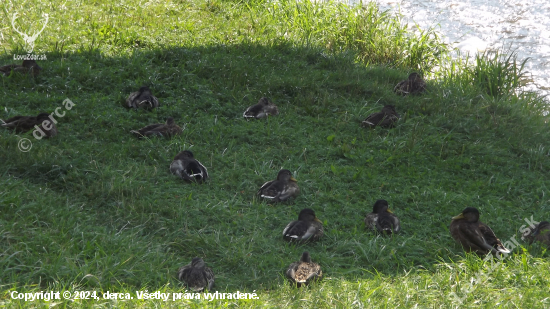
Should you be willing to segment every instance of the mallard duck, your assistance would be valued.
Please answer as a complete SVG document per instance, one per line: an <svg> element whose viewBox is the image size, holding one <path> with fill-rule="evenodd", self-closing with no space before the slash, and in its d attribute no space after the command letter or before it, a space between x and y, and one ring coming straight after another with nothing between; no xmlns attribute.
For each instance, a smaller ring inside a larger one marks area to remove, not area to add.
<svg viewBox="0 0 550 309"><path fill-rule="evenodd" d="M307 241L309 240L314 241L319 239L323 234L323 225L321 221L317 218L313 210L308 208L305 208L299 213L298 220L290 222L283 231L283 238L288 241Z"/></svg>
<svg viewBox="0 0 550 309"><path fill-rule="evenodd" d="M276 202L285 201L291 197L295 197L299 194L300 190L297 184L297 180L293 177L291 172L287 169L283 169L279 171L276 180L269 181L263 184L257 193L260 197L271 201Z"/></svg>
<svg viewBox="0 0 550 309"><path fill-rule="evenodd" d="M550 223L547 221L543 221L538 224L532 229L530 234L526 236L527 239L530 244L536 241L540 242L547 246L550 250Z"/></svg>
<svg viewBox="0 0 550 309"><path fill-rule="evenodd" d="M305 251L302 255L299 261L291 264L290 265L285 273L288 279L299 287L303 284L306 285L313 281L318 280L322 278L322 273L320 265L312 262L309 252Z"/></svg>
<svg viewBox="0 0 550 309"><path fill-rule="evenodd" d="M257 104L251 106L247 108L245 112L243 113L243 117L248 118L255 118L257 119L266 117L272 115L278 115L278 109L276 105L271 102L269 98L262 97Z"/></svg>
<svg viewBox="0 0 550 309"><path fill-rule="evenodd" d="M1 123L0 126L5 127L18 133L23 133L29 131L33 129L37 126L43 134L40 135L43 137L52 137L57 135L58 131L54 121L50 118L50 114L46 113L41 113L35 117L33 116L17 116L10 118L6 120L0 120Z"/></svg>
<svg viewBox="0 0 550 309"><path fill-rule="evenodd" d="M380 112L377 112L370 115L362 122L362 126L365 127L373 128L377 126L385 127L390 128L395 126L395 123L400 117L395 110L395 107L392 105L385 105Z"/></svg>
<svg viewBox="0 0 550 309"><path fill-rule="evenodd" d="M196 181L201 183L207 180L208 176L207 170L198 160L194 159L193 152L186 150L177 154L170 166L170 171L184 180L189 181Z"/></svg>
<svg viewBox="0 0 550 309"><path fill-rule="evenodd" d="M26 74L31 73L34 77L38 75L42 69L35 61L36 60L24 60L22 64L23 65L14 65L16 64L7 65L0 67L0 73L1 73L7 76L11 74L13 72L12 71L16 73Z"/></svg>
<svg viewBox="0 0 550 309"><path fill-rule="evenodd" d="M211 268L206 267L205 262L200 258L196 257L192 259L190 264L181 267L178 271L178 280L185 282L190 289L195 292L200 292L207 288L210 292L214 284L214 276L213 272Z"/></svg>
<svg viewBox="0 0 550 309"><path fill-rule="evenodd" d="M378 231L382 233L390 234L399 232L401 228L400 225L400 221L389 209L388 202L385 200L377 200L373 207L373 212L368 214L365 218L364 221L367 227L372 230Z"/></svg>
<svg viewBox="0 0 550 309"><path fill-rule="evenodd" d="M394 92L395 92L401 95L416 94L423 92L425 90L426 84L422 77L417 73L411 73L407 80L400 81L394 88Z"/></svg>
<svg viewBox="0 0 550 309"><path fill-rule="evenodd" d="M155 124L149 125L139 130L135 130L129 131L138 137L143 137L145 136L149 137L154 136L167 137L171 137L182 133L182 129L177 125L172 117L168 117L165 124Z"/></svg>
<svg viewBox="0 0 550 309"><path fill-rule="evenodd" d="M130 94L126 101L127 107L136 109L139 108L151 109L159 107L159 102L156 97L152 95L151 91L148 87L144 86L136 92Z"/></svg>
<svg viewBox="0 0 550 309"><path fill-rule="evenodd" d="M462 213L452 218L450 229L451 235L456 241L460 243L466 252L474 252L479 255L484 255L488 253L498 254L503 253L510 253L510 251L504 247L500 240L495 235L489 226L479 221L479 211L473 207L467 207L462 212Z"/></svg>

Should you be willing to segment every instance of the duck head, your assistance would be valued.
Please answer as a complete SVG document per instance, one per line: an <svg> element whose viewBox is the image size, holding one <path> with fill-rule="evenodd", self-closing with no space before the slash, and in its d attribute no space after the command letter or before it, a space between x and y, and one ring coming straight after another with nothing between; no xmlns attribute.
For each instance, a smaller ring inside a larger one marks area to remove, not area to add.
<svg viewBox="0 0 550 309"><path fill-rule="evenodd" d="M477 222L479 219L479 212L476 208L472 207L467 207L458 215L454 217L452 217L452 220L464 219L469 222Z"/></svg>
<svg viewBox="0 0 550 309"><path fill-rule="evenodd" d="M313 210L308 208L306 208L302 210L301 211L298 218L299 221L307 221L309 222L314 221L321 222L316 216Z"/></svg>
<svg viewBox="0 0 550 309"><path fill-rule="evenodd" d="M205 267L205 262L200 258L196 257L192 259L191 265L193 268L204 269Z"/></svg>
<svg viewBox="0 0 550 309"><path fill-rule="evenodd" d="M192 152L188 150L183 151L181 153L182 157L186 158L193 159L194 157Z"/></svg>
<svg viewBox="0 0 550 309"><path fill-rule="evenodd" d="M298 181L293 177L292 178L292 174L289 170L285 169L283 169L279 171L277 178L277 180L285 182L291 181L296 182Z"/></svg>
<svg viewBox="0 0 550 309"><path fill-rule="evenodd" d="M389 206L387 201L382 199L383 200L377 200L374 205L373 208L373 213L375 213L379 214L385 212L392 213L389 209L388 210Z"/></svg>
<svg viewBox="0 0 550 309"><path fill-rule="evenodd" d="M300 259L300 262L311 263L311 258L309 252L305 251L302 255Z"/></svg>

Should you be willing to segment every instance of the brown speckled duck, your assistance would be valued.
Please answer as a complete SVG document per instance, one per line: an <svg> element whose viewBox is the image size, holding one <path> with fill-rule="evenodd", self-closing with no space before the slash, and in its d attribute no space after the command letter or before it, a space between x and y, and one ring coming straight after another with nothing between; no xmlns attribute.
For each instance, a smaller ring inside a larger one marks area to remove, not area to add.
<svg viewBox="0 0 550 309"><path fill-rule="evenodd" d="M174 159L170 166L170 171L174 174L178 176L182 179L190 182L195 181L201 183L208 179L208 175L207 170L199 161L195 159L192 152L188 150L186 150L179 153Z"/></svg>
<svg viewBox="0 0 550 309"><path fill-rule="evenodd" d="M299 261L291 264L288 268L285 274L290 281L298 287L309 284L312 281L318 280L322 278L322 273L320 265L312 262L309 252L305 251L302 255Z"/></svg>
<svg viewBox="0 0 550 309"><path fill-rule="evenodd" d="M0 67L0 73L1 73L6 76L10 75L13 71L14 73L27 74L32 74L33 76L37 76L40 72L43 69L34 61L36 60L24 60L22 64L23 65L10 64L12 65L7 65Z"/></svg>
<svg viewBox="0 0 550 309"><path fill-rule="evenodd" d="M501 241L496 236L489 226L479 221L479 211L473 207L467 207L462 212L462 213L452 218L450 229L451 235L456 241L460 243L466 252L474 252L479 255L485 255L489 253L492 253L496 255L503 253L510 253L510 251L504 247Z"/></svg>
<svg viewBox="0 0 550 309"><path fill-rule="evenodd" d="M363 127L375 128L377 126L388 128L394 127L399 118L399 116L396 111L394 105L385 105L380 112L377 112L370 115L361 123Z"/></svg>
<svg viewBox="0 0 550 309"><path fill-rule="evenodd" d="M288 224L283 231L283 239L290 241L300 242L301 241L314 241L319 239L324 234L322 222L316 217L315 213L312 209L306 208L301 210L299 214L298 220L293 221Z"/></svg>
<svg viewBox="0 0 550 309"><path fill-rule="evenodd" d="M534 242L539 242L543 244L549 249L550 249L550 222L546 221L543 221L538 224L532 229L530 234L526 236L527 239L530 244Z"/></svg>
<svg viewBox="0 0 550 309"><path fill-rule="evenodd" d="M139 108L151 109L159 107L159 102L157 98L153 96L149 87L143 86L136 92L131 93L127 99L126 102L127 107L136 109Z"/></svg>
<svg viewBox="0 0 550 309"><path fill-rule="evenodd" d="M400 225L400 221L389 209L388 202L385 200L377 200L373 207L373 212L368 214L365 218L364 221L367 227L372 230L382 232L380 233L390 234L399 232L401 228Z"/></svg>
<svg viewBox="0 0 550 309"><path fill-rule="evenodd" d="M283 169L279 171L276 180L269 181L263 184L257 193L260 197L272 202L276 202L285 201L292 197L294 197L298 195L300 191L298 185L296 184L297 180L293 177L291 172L287 169Z"/></svg>
<svg viewBox="0 0 550 309"><path fill-rule="evenodd" d="M35 117L33 116L17 116L10 118L6 120L0 120L0 126L4 127L8 129L13 130L17 133L23 133L35 129L35 126L38 126L41 132L43 132L42 137L52 137L57 135L58 131L53 120L50 118L50 114L46 113L41 113Z"/></svg>
<svg viewBox="0 0 550 309"><path fill-rule="evenodd" d="M144 137L160 136L161 137L171 137L182 133L182 129L177 125L172 117L168 117L165 124L155 124L149 125L139 130L135 130L129 131L133 134L139 138Z"/></svg>
<svg viewBox="0 0 550 309"><path fill-rule="evenodd" d="M191 263L182 267L178 271L178 280L185 282L190 289L195 292L201 292L206 288L211 291L215 281L214 275L212 269L206 267L205 262L200 258L197 257L192 259Z"/></svg>
<svg viewBox="0 0 550 309"><path fill-rule="evenodd" d="M418 73L411 73L407 80L400 81L394 88L394 92L401 95L418 94L424 91L426 87L426 83Z"/></svg>
<svg viewBox="0 0 550 309"><path fill-rule="evenodd" d="M278 109L276 105L272 103L270 99L265 97L262 97L257 104L251 106L247 108L245 112L243 113L243 117L248 118L255 118L257 119L266 117L272 115L270 116L279 115Z"/></svg>

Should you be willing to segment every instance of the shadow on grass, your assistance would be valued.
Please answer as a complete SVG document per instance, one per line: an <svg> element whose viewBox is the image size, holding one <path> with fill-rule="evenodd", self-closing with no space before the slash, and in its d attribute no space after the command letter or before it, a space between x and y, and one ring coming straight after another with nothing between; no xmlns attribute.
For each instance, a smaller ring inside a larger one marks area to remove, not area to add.
<svg viewBox="0 0 550 309"><path fill-rule="evenodd" d="M3 283L47 286L56 282L116 290L122 286L159 288L169 282L177 286L176 269L200 255L215 272L217 289L226 291L269 289L281 283L281 272L307 249L328 277L351 280L383 275L398 277L404 272L421 267L430 270L461 252L448 233L449 220L467 205L479 207L485 219L502 239L512 235L523 219L507 215L512 209L526 211L545 199L539 194L544 182L539 172L548 172L550 163L542 142L549 134L541 129L543 119L517 107L513 98L489 99L476 93L445 92L436 85L423 97L400 97L392 93L393 86L409 73L382 67L366 67L355 62L354 54L334 54L282 44L269 47L257 45L214 46L187 49L173 48L150 51L137 50L126 57L108 57L94 50L80 53L47 55L40 77L13 76L1 79L5 95L2 118L55 110L67 97L77 105L58 120L59 136L50 140L36 140L29 134L16 135L5 130L0 131L2 186L10 190L0 193L5 241L1 242ZM319 243L293 246L283 242L280 231L305 207L313 208L325 225L326 236ZM275 178L280 167L292 170L303 193L292 202L272 206L253 197L261 183ZM403 223L403 233L388 239L365 232L363 219L378 198L385 198ZM185 184L169 173L168 166L176 153L189 148L208 169L212 179L205 185ZM137 140L128 131L162 121L171 116L185 131L174 139ZM394 130L367 130L360 127L361 120L385 104L393 104L404 117ZM150 87L162 105L153 112L128 110L122 106L127 95L144 84ZM243 110L267 95L279 106L280 116L250 122L241 117ZM30 138L34 147L25 154L16 148L20 137ZM543 208L532 211L542 216Z"/></svg>

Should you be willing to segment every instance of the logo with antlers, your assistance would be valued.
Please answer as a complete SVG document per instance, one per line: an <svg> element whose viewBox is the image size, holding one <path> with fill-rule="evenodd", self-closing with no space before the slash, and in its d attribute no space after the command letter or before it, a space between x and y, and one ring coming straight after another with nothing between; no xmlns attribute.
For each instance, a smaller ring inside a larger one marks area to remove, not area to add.
<svg viewBox="0 0 550 309"><path fill-rule="evenodd" d="M25 43L25 48L27 52L29 54L33 52L34 47L34 43L37 38L42 32L45 28L48 22L49 17L48 14L44 13L43 15L45 18L45 22L41 30L31 36L28 35L18 30L15 25L15 20L17 19L18 15L17 13L14 13L11 23L14 30L22 36Z"/></svg>

